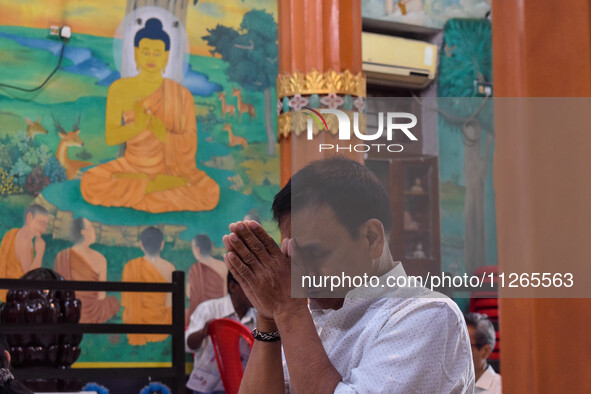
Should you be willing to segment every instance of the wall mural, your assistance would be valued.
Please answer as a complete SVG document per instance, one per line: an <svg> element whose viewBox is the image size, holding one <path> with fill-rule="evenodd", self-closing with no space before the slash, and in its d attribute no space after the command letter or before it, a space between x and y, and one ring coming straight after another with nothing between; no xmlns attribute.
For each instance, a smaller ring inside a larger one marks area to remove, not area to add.
<svg viewBox="0 0 591 394"><path fill-rule="evenodd" d="M187 272L187 316L201 300L224 295L226 267L219 259L227 225L248 215L275 229L269 212L271 200L279 188L279 161L276 152L275 80L277 72L277 35L275 0L183 1L64 1L61 7L48 7L43 0L3 1L0 19L0 45L3 55L0 83L28 89L39 85L59 62L59 69L43 88L30 92L0 86L0 238L0 277L19 277L33 267L53 268L68 280L168 282L174 269ZM151 300L140 294L87 292L76 294L83 302L81 322L165 323L170 321L171 299L165 295L153 294ZM90 366L95 362L154 363L170 361L170 339L165 335L85 335L78 364ZM54 23L72 26L73 37L66 45L49 35L48 26Z"/></svg>
<svg viewBox="0 0 591 394"><path fill-rule="evenodd" d="M475 82L492 83L492 57L491 26L488 20L481 19L451 19L445 26L443 36L443 46L438 87L438 104L440 111L438 126L439 137L442 245L442 270L457 274L472 273L476 267L497 264L496 222L494 204L494 191L492 181L492 160L494 145L493 108L492 98L480 97L475 88Z"/></svg>
<svg viewBox="0 0 591 394"><path fill-rule="evenodd" d="M484 18L490 10L491 6L491 0L362 0L362 9L363 17L384 20L388 21L439 29L443 28L446 21L451 18Z"/></svg>

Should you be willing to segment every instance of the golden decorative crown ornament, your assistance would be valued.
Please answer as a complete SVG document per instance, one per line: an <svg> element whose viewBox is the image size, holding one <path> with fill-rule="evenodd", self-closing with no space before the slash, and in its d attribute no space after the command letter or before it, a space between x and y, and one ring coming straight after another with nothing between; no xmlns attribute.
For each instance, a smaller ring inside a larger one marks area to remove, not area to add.
<svg viewBox="0 0 591 394"><path fill-rule="evenodd" d="M292 74L279 74L277 78L277 97L280 98L293 96L297 94L301 95L322 94L334 93L339 94L366 97L366 80L365 75L361 72L355 75L348 70L340 73L333 70L322 73L314 69L307 73L296 72Z"/></svg>

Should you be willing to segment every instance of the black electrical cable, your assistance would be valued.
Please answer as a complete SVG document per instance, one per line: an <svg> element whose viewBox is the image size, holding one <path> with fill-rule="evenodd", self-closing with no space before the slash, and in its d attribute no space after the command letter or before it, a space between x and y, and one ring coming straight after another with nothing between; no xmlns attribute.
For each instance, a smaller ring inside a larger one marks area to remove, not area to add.
<svg viewBox="0 0 591 394"><path fill-rule="evenodd" d="M17 86L0 83L0 87L3 87L17 90L27 92L33 92L38 90L44 87L47 83L57 71L60 68L63 58L66 42L63 42L58 63L56 67L44 81L42 84L35 88L30 89L22 88Z"/></svg>

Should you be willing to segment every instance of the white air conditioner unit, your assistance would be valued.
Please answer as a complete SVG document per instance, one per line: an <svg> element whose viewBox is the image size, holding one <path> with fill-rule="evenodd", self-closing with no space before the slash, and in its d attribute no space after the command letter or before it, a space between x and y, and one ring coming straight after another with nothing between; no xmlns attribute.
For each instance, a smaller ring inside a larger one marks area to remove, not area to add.
<svg viewBox="0 0 591 394"><path fill-rule="evenodd" d="M418 89L426 87L435 77L437 64L437 46L426 42L372 33L362 32L362 48L363 70L369 83L399 87Z"/></svg>

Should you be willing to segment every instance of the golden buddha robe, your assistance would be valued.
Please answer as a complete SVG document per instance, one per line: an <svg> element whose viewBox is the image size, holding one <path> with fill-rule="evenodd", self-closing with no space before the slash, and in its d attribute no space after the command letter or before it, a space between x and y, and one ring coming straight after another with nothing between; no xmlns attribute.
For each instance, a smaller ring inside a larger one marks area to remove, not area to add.
<svg viewBox="0 0 591 394"><path fill-rule="evenodd" d="M80 323L102 323L113 317L120 310L120 304L116 297L110 296L103 299L99 299L99 292L95 291L76 291L76 296L81 302L81 314ZM95 282L99 281L99 275L92 268L88 261L71 248L58 252L55 261L54 270L67 280L84 281L90 281Z"/></svg>
<svg viewBox="0 0 591 394"><path fill-rule="evenodd" d="M190 308L187 312L188 315L186 320L188 321L191 315L198 305L203 302L212 299L222 297L226 295L226 278L224 278L212 268L202 263L194 263L191 267L187 276L190 290L189 299Z"/></svg>
<svg viewBox="0 0 591 394"><path fill-rule="evenodd" d="M5 235L0 246L0 278L11 279L17 279L21 277L26 273L23 271L22 264L16 254L16 236L19 230L20 229L16 228L8 231ZM6 295L9 289L0 289L0 301L6 301ZM33 257L34 253L33 248L31 248L31 254Z"/></svg>
<svg viewBox="0 0 591 394"><path fill-rule="evenodd" d="M166 305L166 293L149 293L129 292L127 293L121 293L121 303L123 307L123 315L122 320L124 324L172 324L172 307ZM124 266L122 277L122 282L167 282L160 272L147 260L143 256L130 261ZM169 336L166 334L127 334L129 345L144 345L148 342L159 342L164 340Z"/></svg>
<svg viewBox="0 0 591 394"><path fill-rule="evenodd" d="M163 122L167 132L166 142L160 141L149 128L127 141L124 157L97 166L85 172L81 180L81 193L85 200L94 205L126 207L156 213L175 211L205 211L214 209L218 203L220 191L218 184L204 172L196 168L197 133L193 98L190 92L180 84L165 78L162 85L152 94L142 101L143 106ZM188 179L188 184L164 190L145 193L148 182L160 174L181 177ZM133 110L123 114L123 119L126 124L133 122L134 117ZM142 173L149 177L134 177Z"/></svg>

